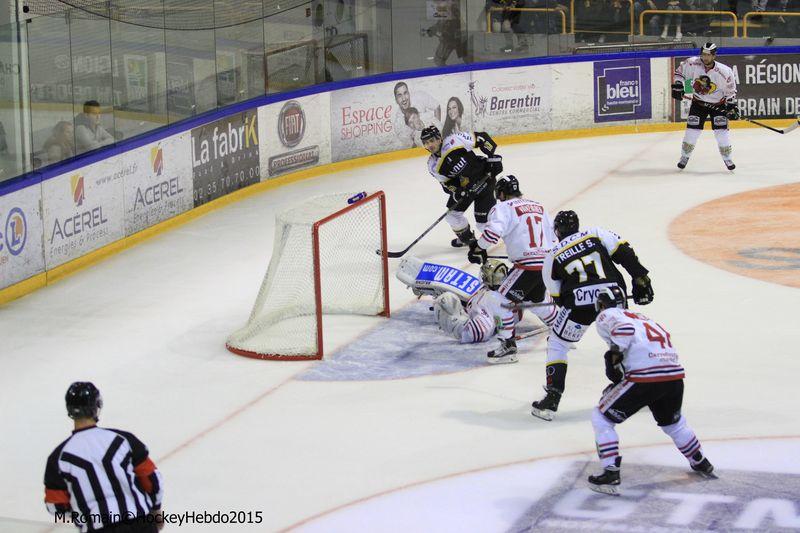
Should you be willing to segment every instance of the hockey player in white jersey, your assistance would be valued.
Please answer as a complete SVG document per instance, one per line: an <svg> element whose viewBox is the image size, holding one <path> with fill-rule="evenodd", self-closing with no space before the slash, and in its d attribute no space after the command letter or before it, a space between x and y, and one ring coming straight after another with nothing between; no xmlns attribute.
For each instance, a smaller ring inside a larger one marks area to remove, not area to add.
<svg viewBox="0 0 800 533"><path fill-rule="evenodd" d="M451 292L446 292L437 297L434 303L434 312L437 323L443 331L462 343L475 343L487 341L496 334L501 346L487 354L487 360L490 364L517 363L517 349L515 337L516 312L503 305L507 300L496 291L506 277L509 268L500 260L490 259L481 266L481 276L484 285L467 301L465 309L458 297Z"/></svg>
<svg viewBox="0 0 800 533"><path fill-rule="evenodd" d="M437 126L428 126L421 131L421 138L424 147L430 152L427 164L430 174L438 181L445 193L449 195L446 206L449 211L445 219L457 236L451 242L452 247L464 247L476 238L464 213L474 201L474 215L477 229L481 232L487 219L488 212L495 203L495 198L493 193L494 179L502 170L502 157L495 153L496 145L486 132L476 132L474 137L466 132L453 133L443 140ZM486 157L473 153L474 148L479 149Z"/></svg>
<svg viewBox="0 0 800 533"><path fill-rule="evenodd" d="M678 449L688 459L691 469L705 477L714 477L713 466L704 455L699 441L681 413L684 386L683 379L685 373L668 331L644 315L626 310L626 294L617 285L600 289L595 301L595 308L598 313L596 324L598 333L610 348L604 355L606 376L612 382L603 393L598 405L591 411L597 451L604 470L602 474L588 477L590 489L615 496L620 482L621 457L619 453L619 438L614 425L622 423L647 405L659 427L672 439Z"/></svg>
<svg viewBox="0 0 800 533"><path fill-rule="evenodd" d="M686 130L682 144L681 157L677 165L681 169L686 167L707 119L711 120L720 153L727 168L731 171L736 167L732 160L732 149L729 131L729 120L738 120L740 115L736 102L736 83L733 70L728 66L716 61L717 45L711 42L706 42L701 49L700 55L686 59L675 69L672 88L672 97L680 102L684 98L685 81L692 80L693 97L688 116Z"/></svg>
<svg viewBox="0 0 800 533"><path fill-rule="evenodd" d="M434 317L441 330L461 343L477 343L484 342L497 335L500 340L500 348L489 352L486 359L491 364L517 362L515 334L516 312L503 305L507 300L496 291L508 274L508 267L502 261L490 259L482 265L479 279L457 268L427 262L412 256L402 261L397 272L397 278L412 289L417 296L429 295L434 297ZM530 336L545 332L547 328L541 327L525 333Z"/></svg>
<svg viewBox="0 0 800 533"><path fill-rule="evenodd" d="M506 305L519 304L523 302L542 304L552 303L542 279L542 266L546 253L557 241L550 217L542 204L522 197L518 181L515 176L509 175L498 180L494 190L498 203L490 210L487 224L479 239L471 244L468 259L474 263L484 262L487 257L487 249L496 244L502 239L513 267L505 280L497 291L507 299ZM530 308L546 326L551 326L556 316L556 306L544 305Z"/></svg>

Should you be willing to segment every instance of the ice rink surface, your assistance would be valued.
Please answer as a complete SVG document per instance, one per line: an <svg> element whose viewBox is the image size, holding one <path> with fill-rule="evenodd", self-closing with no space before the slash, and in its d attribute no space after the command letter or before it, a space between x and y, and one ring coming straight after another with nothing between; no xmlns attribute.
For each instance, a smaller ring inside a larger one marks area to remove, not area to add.
<svg viewBox="0 0 800 533"><path fill-rule="evenodd" d="M686 211L714 199L800 181L799 138L750 129L733 131L735 173L725 170L711 132L705 132L686 171L676 170L682 132L627 135L501 146L506 171L519 177L524 195L543 202L551 213L567 208L578 212L583 226L599 225L617 231L632 244L653 280L656 301L642 310L669 330L687 371L684 413L721 476L718 481L701 481L690 475L685 461L645 410L618 428L623 462L623 496L615 499L586 491L585 476L599 469L589 414L604 387L603 345L593 328L571 354L567 388L557 418L549 423L530 416L530 402L543 394L544 339L520 341L520 363L488 368L481 355L492 346L462 347L438 335L413 297L393 276L398 260L390 260L392 319L358 318L331 322L325 338L330 362L267 362L234 356L223 348L226 336L246 321L271 255L275 210L322 193L383 189L387 194L389 249L401 249L443 211L445 196L427 173L424 156L337 173L258 194L193 221L0 308L0 454L3 458L0 516L46 522L42 481L46 457L72 429L63 404L66 387L74 380L93 380L105 397L101 425L129 430L144 440L165 478L165 512L262 511L261 524L167 526L172 531L466 532L539 531L783 531L800 529L800 412L797 398L800 289L720 269L702 260L703 250L686 255L670 225ZM733 209L754 222L741 225L749 243L778 229L790 238L774 248L791 257L747 267L800 278L800 232L769 212L753 212L744 197ZM427 260L468 269L464 251L449 248L451 233L444 222L412 251ZM713 240L719 224L712 211L695 230Z"/></svg>

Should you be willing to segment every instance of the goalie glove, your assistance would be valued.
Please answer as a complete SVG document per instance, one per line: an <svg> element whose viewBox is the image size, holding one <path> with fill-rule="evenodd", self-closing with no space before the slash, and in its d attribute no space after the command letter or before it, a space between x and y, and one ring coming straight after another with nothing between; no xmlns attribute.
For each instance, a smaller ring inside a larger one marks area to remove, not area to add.
<svg viewBox="0 0 800 533"><path fill-rule="evenodd" d="M672 84L672 98L678 101L682 100L685 93L684 90L684 84L677 81Z"/></svg>
<svg viewBox="0 0 800 533"><path fill-rule="evenodd" d="M632 294L634 302L639 305L646 305L652 302L654 297L654 293L650 279L646 274L633 279Z"/></svg>
<svg viewBox="0 0 800 533"><path fill-rule="evenodd" d="M623 354L617 350L613 348L605 352L604 356L605 362L605 373L608 379L614 384L619 383L624 378L624 373L621 367L621 362L623 358Z"/></svg>
<svg viewBox="0 0 800 533"><path fill-rule="evenodd" d="M470 263L477 264L482 264L487 261L488 257L487 251L480 247L476 239L469 243L469 250L467 256Z"/></svg>
<svg viewBox="0 0 800 533"><path fill-rule="evenodd" d="M728 119L733 121L738 120L741 118L740 112L736 103L737 102L726 102L724 110L725 114Z"/></svg>

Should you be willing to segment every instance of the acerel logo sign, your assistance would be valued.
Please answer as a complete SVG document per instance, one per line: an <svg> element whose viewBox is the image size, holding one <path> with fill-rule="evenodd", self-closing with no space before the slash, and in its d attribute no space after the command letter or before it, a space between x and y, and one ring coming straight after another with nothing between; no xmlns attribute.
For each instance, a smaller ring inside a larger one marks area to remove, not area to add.
<svg viewBox="0 0 800 533"><path fill-rule="evenodd" d="M23 210L16 207L10 210L5 220L4 232L0 234L0 252L5 248L11 255L16 256L22 252L26 243L27 237L27 223Z"/></svg>
<svg viewBox="0 0 800 533"><path fill-rule="evenodd" d="M632 60L599 61L594 64L594 115L595 122L603 122L639 119L649 119L652 115L651 103L650 60L646 59Z"/></svg>
<svg viewBox="0 0 800 533"><path fill-rule="evenodd" d="M102 204L92 208L81 209L74 213L70 216L62 219L56 218L54 221L49 241L52 245L56 238L63 240L69 239L98 228L106 224L109 221L103 213ZM74 174L70 179L72 195L75 207L82 207L86 197L85 192L85 181L83 176L79 174Z"/></svg>
<svg viewBox="0 0 800 533"><path fill-rule="evenodd" d="M160 145L153 146L151 149L150 159L154 174L157 176L161 176L163 169L164 165L163 156L163 150Z"/></svg>

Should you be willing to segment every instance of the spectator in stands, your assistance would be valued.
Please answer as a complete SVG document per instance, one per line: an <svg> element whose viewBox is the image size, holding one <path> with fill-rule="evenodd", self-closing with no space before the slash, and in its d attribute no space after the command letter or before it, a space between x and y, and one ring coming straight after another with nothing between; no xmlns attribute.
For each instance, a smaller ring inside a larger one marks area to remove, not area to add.
<svg viewBox="0 0 800 533"><path fill-rule="evenodd" d="M663 29L660 38L666 40L668 37L670 27L674 21L676 27L675 32L675 40L680 40L682 37L682 14L679 13L675 14L670 13L670 14L665 15ZM683 9L683 7L680 0L666 0L666 5L661 8L670 11L679 11Z"/></svg>
<svg viewBox="0 0 800 533"><path fill-rule="evenodd" d="M75 122L75 134L77 147L79 152L83 152L111 144L116 140L100 123L101 108L99 102L93 100L89 100L83 104L83 112L76 117Z"/></svg>
<svg viewBox="0 0 800 533"><path fill-rule="evenodd" d="M606 4L604 0L580 0L575 2L575 11L576 25L581 29L576 31L576 41L605 43L606 37L604 33L608 27L609 14L605 12Z"/></svg>
<svg viewBox="0 0 800 533"><path fill-rule="evenodd" d="M661 27L660 23L661 19L661 14L652 14L654 15L649 15L644 19L645 27L644 35L658 35ZM636 0L634 3L634 20L639 22L641 13L646 10L658 10L659 8L653 0Z"/></svg>
<svg viewBox="0 0 800 533"><path fill-rule="evenodd" d="M711 15L695 15L690 17L688 24L685 24L686 30L686 34L692 36L705 35L710 36L713 32L710 25L714 17ZM687 0L687 4L692 9L698 11L715 11L719 10L718 4L718 0Z"/></svg>
<svg viewBox="0 0 800 533"><path fill-rule="evenodd" d="M54 127L50 136L45 142L42 149L47 160L47 163L54 163L66 159L75 155L75 144L73 123L65 121L60 121Z"/></svg>
<svg viewBox="0 0 800 533"><path fill-rule="evenodd" d="M490 13L491 25L492 32L497 33L502 32L508 34L506 37L506 47L505 51L510 51L514 49L512 36L509 34L512 32L517 34L517 42L516 51L523 52L529 49L527 30L521 23L521 16L522 12L515 9L525 7L525 0L486 0L485 10ZM496 8L501 8L501 11L497 11Z"/></svg>
<svg viewBox="0 0 800 533"><path fill-rule="evenodd" d="M2 122L0 122L0 156L7 156L9 151L7 142L6 135Z"/></svg>
<svg viewBox="0 0 800 533"><path fill-rule="evenodd" d="M449 0L445 5L440 17L435 24L423 30L423 34L431 37L436 36L440 40L434 55L434 63L438 66L444 66L454 50L458 58L465 63L471 62L467 36L467 32L462 30L459 4L458 0Z"/></svg>

